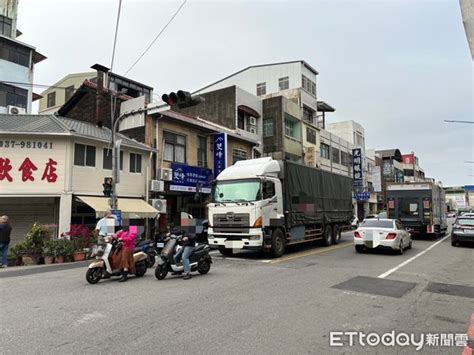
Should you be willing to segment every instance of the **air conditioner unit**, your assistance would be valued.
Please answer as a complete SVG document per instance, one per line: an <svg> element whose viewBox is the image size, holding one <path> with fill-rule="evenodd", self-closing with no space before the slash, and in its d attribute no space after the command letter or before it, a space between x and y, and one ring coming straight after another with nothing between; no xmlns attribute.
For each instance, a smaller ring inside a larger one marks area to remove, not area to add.
<svg viewBox="0 0 474 355"><path fill-rule="evenodd" d="M172 179L172 169L166 168L162 168L158 170L158 176L160 180L169 181L173 180Z"/></svg>
<svg viewBox="0 0 474 355"><path fill-rule="evenodd" d="M250 127L250 133L255 134L257 134L257 128L255 127Z"/></svg>
<svg viewBox="0 0 474 355"><path fill-rule="evenodd" d="M167 213L167 200L165 199L151 199L151 205L161 213Z"/></svg>
<svg viewBox="0 0 474 355"><path fill-rule="evenodd" d="M26 109L24 108L11 105L8 105L7 108L8 114L26 114Z"/></svg>
<svg viewBox="0 0 474 355"><path fill-rule="evenodd" d="M150 182L150 186L149 190L153 192L160 192L164 191L164 181L160 180L151 180Z"/></svg>
<svg viewBox="0 0 474 355"><path fill-rule="evenodd" d="M249 118L249 124L255 126L257 125L257 119L255 117L251 116Z"/></svg>

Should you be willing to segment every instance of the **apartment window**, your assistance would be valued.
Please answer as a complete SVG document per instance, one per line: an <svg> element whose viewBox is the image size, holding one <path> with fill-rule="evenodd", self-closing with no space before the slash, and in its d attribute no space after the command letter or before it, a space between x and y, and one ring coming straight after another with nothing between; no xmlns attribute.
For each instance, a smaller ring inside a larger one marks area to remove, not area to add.
<svg viewBox="0 0 474 355"><path fill-rule="evenodd" d="M263 137L272 137L274 134L274 122L273 118L265 118L263 121Z"/></svg>
<svg viewBox="0 0 474 355"><path fill-rule="evenodd" d="M2 15L0 15L0 34L1 34L7 37L16 37L12 35L12 19L4 16Z"/></svg>
<svg viewBox="0 0 474 355"><path fill-rule="evenodd" d="M287 114L285 114L285 135L294 139L299 140L300 140L300 131L299 133L300 128L299 124L299 120Z"/></svg>
<svg viewBox="0 0 474 355"><path fill-rule="evenodd" d="M247 151L246 151L242 149L233 149L232 153L233 163L233 164L237 162L238 161L242 160L246 160L247 158Z"/></svg>
<svg viewBox="0 0 474 355"><path fill-rule="evenodd" d="M10 105L25 108L27 108L27 103L28 91L17 87L5 84L0 83L0 106L6 106Z"/></svg>
<svg viewBox="0 0 474 355"><path fill-rule="evenodd" d="M258 83L256 86L256 95L258 96L265 95L266 93L266 83L264 82L262 83Z"/></svg>
<svg viewBox="0 0 474 355"><path fill-rule="evenodd" d="M238 111L238 128L244 130L245 130L245 117L244 112L240 111Z"/></svg>
<svg viewBox="0 0 474 355"><path fill-rule="evenodd" d="M316 144L316 132L315 130L308 127L306 129L306 139L309 143Z"/></svg>
<svg viewBox="0 0 474 355"><path fill-rule="evenodd" d="M316 84L312 80L308 78L304 75L302 75L302 88L306 91L313 96L316 96Z"/></svg>
<svg viewBox="0 0 474 355"><path fill-rule="evenodd" d="M132 173L141 173L142 169L142 155L140 154L130 153L130 164L129 171Z"/></svg>
<svg viewBox="0 0 474 355"><path fill-rule="evenodd" d="M352 158L351 154L347 153L348 152L341 151L341 163L342 165L350 167L352 164Z"/></svg>
<svg viewBox="0 0 474 355"><path fill-rule="evenodd" d="M75 143L74 158L74 165L79 166L84 166L95 167L96 155L96 147L94 146L79 144Z"/></svg>
<svg viewBox="0 0 474 355"><path fill-rule="evenodd" d="M321 157L326 159L330 159L329 148L330 148L329 145L322 143L321 142L320 149L320 155Z"/></svg>
<svg viewBox="0 0 474 355"><path fill-rule="evenodd" d="M198 136L198 147L197 152L198 160L197 165L201 167L206 167L208 166L207 155L207 137L202 136Z"/></svg>
<svg viewBox="0 0 474 355"><path fill-rule="evenodd" d="M306 106L303 106L303 120L308 121L306 122L314 123L314 117L315 111L311 109Z"/></svg>
<svg viewBox="0 0 474 355"><path fill-rule="evenodd" d="M355 145L359 147L363 147L364 145L364 138L362 134L363 133L358 132L354 132L354 141Z"/></svg>
<svg viewBox="0 0 474 355"><path fill-rule="evenodd" d="M111 170L112 168L112 151L113 150L104 148L103 151L103 169L107 170ZM120 170L123 170L123 151L120 151Z"/></svg>
<svg viewBox="0 0 474 355"><path fill-rule="evenodd" d="M165 145L164 148L164 160L173 162L184 163L186 162L186 137L168 132L164 132Z"/></svg>
<svg viewBox="0 0 474 355"><path fill-rule="evenodd" d="M339 149L335 148L336 147L331 147L331 149L332 161L337 164L341 163L340 162L340 153Z"/></svg>
<svg viewBox="0 0 474 355"><path fill-rule="evenodd" d="M74 93L75 89L73 85L70 86L65 88L65 101L67 101L71 98Z"/></svg>
<svg viewBox="0 0 474 355"><path fill-rule="evenodd" d="M287 90L289 87L289 78L287 75L286 77L280 78L279 79L279 91Z"/></svg>
<svg viewBox="0 0 474 355"><path fill-rule="evenodd" d="M47 98L47 107L51 107L55 106L56 100L56 92L54 91L50 93L48 93Z"/></svg>
<svg viewBox="0 0 474 355"><path fill-rule="evenodd" d="M31 49L23 47L19 45L6 42L8 41L0 38L1 43L0 44L0 58L29 68L30 60L30 53Z"/></svg>

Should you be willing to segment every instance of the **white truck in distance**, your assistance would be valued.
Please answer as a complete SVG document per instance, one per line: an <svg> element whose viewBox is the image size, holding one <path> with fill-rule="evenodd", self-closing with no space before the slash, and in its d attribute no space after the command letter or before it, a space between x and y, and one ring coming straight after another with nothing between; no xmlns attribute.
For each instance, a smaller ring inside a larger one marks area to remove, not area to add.
<svg viewBox="0 0 474 355"><path fill-rule="evenodd" d="M278 257L284 254L287 245L322 239L325 245L338 243L343 228L349 226L353 216L352 207L352 180L348 177L295 163L278 161L268 157L256 159L240 161L222 171L216 179L212 192L212 202L208 204L209 227L208 232L209 246L218 247L223 255L231 255L234 249L265 250L271 252L273 256Z"/></svg>

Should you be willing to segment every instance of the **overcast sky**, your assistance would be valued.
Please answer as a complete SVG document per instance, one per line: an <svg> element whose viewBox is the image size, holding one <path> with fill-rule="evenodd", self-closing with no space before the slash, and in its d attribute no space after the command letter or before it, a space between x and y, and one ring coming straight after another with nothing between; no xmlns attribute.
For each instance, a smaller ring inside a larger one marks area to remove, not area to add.
<svg viewBox="0 0 474 355"><path fill-rule="evenodd" d="M443 181L444 186L474 184L474 165L464 161L474 161L474 124L445 123L444 119L473 120L473 67L462 22L458 0L340 1L336 0L318 1L210 1L188 0L183 9L147 54L127 76L154 87L156 95L183 88L192 91L250 65L302 59L318 70L318 97L336 108L336 112L328 115L328 122L355 120L365 127L367 148L385 149L398 147L404 153L415 151L427 175ZM36 66L35 83L51 85L68 73L87 71L95 62L110 66L118 0L75 1L71 0L20 0L18 28L24 33L19 39L34 46L49 58ZM123 0L114 71L122 76L178 8L182 1L146 0Z"/></svg>

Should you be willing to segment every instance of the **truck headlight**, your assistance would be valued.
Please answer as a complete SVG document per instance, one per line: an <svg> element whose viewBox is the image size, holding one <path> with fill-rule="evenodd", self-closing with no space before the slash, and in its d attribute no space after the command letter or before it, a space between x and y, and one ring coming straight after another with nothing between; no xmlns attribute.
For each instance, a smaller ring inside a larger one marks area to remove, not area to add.
<svg viewBox="0 0 474 355"><path fill-rule="evenodd" d="M252 236L251 235L249 239L252 240L256 241L254 240L260 240L260 236L256 235Z"/></svg>
<svg viewBox="0 0 474 355"><path fill-rule="evenodd" d="M208 239L214 239L214 235L208 235Z"/></svg>

